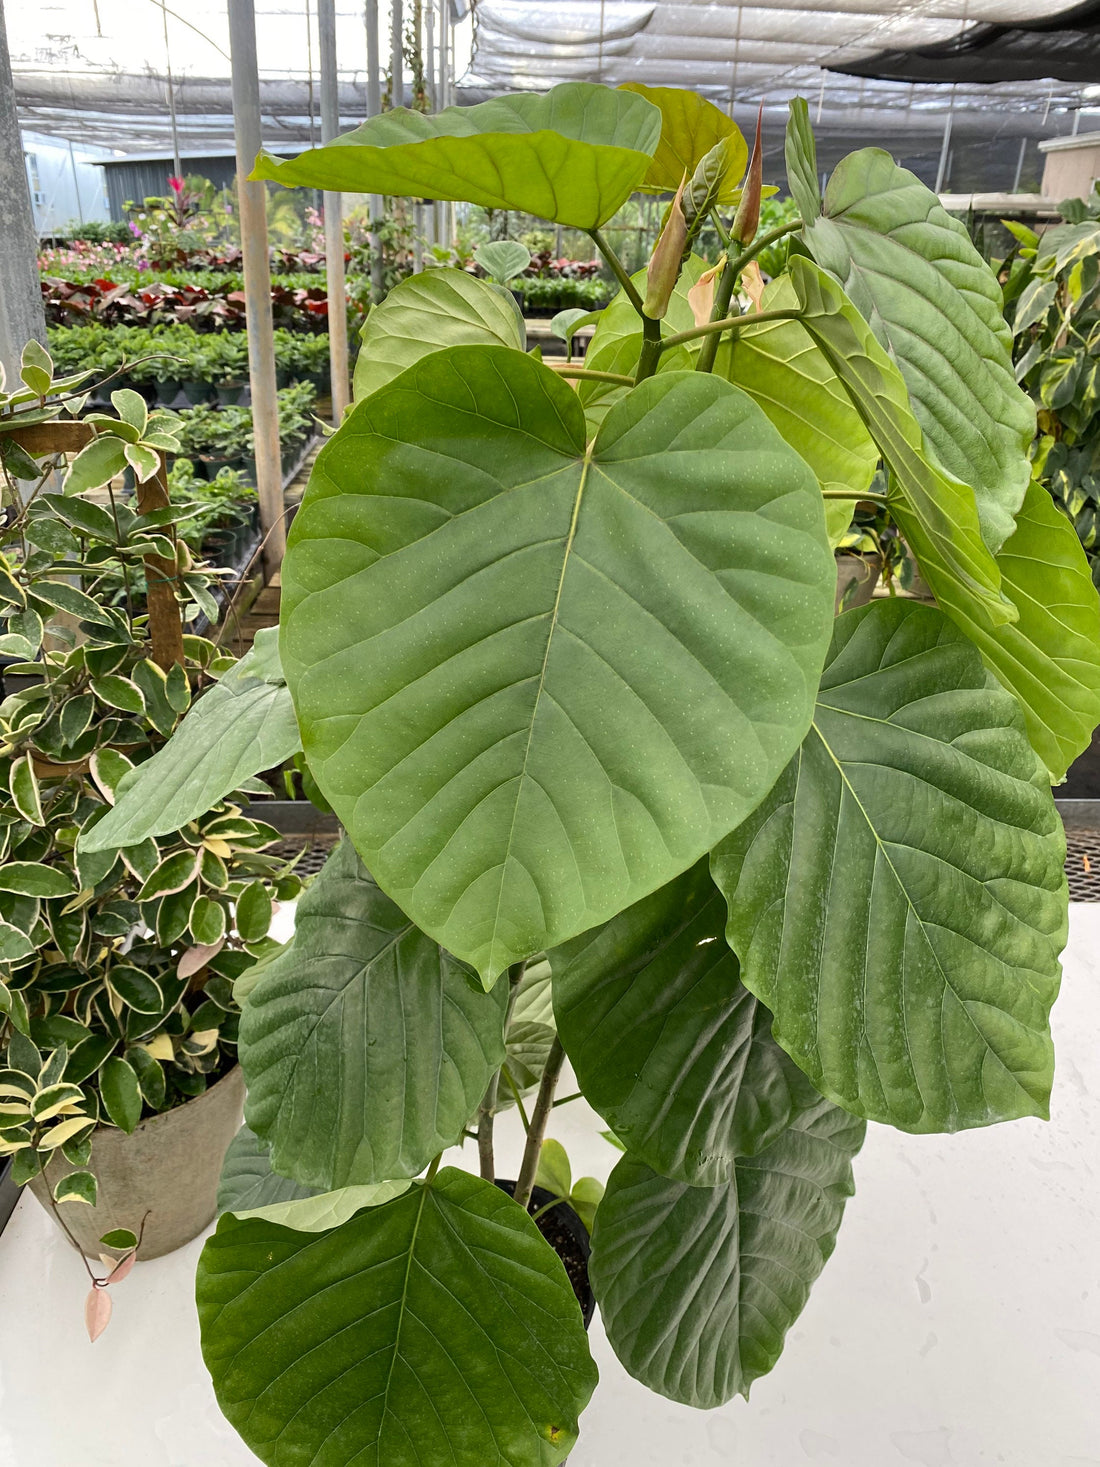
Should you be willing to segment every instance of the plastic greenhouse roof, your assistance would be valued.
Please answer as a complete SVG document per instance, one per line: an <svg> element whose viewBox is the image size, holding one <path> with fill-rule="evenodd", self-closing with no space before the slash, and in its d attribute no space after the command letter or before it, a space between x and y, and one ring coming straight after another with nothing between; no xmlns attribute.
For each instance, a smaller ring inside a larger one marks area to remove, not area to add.
<svg viewBox="0 0 1100 1467"><path fill-rule="evenodd" d="M475 0L471 42L456 41L460 102L511 90L542 90L564 79L695 87L746 120L761 100L778 121L790 95L805 95L820 132L837 136L937 136L950 110L956 128L972 137L1048 137L1071 132L1078 109L1100 100L1100 87L1050 78L946 85L849 76L833 68L857 67L887 53L936 52L981 26L1035 25L1068 11L1065 0L773 0L749 5L681 0ZM191 153L232 148L229 47L225 0L194 0L178 9L148 0L26 0L7 9L7 24L21 120L28 129L129 152L164 150L168 145L167 70L171 66L182 149ZM304 144L320 133L316 30L307 31L308 0L257 0L257 29L265 144ZM351 128L366 115L365 38L362 0L336 0L342 124ZM434 0L458 13L462 0ZM388 4L381 0L382 26L388 25Z"/></svg>

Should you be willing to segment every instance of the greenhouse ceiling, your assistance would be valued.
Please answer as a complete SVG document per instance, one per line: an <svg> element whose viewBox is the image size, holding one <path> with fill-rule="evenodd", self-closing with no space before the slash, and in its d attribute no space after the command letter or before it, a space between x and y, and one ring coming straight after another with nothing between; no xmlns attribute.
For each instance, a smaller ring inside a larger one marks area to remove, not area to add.
<svg viewBox="0 0 1100 1467"><path fill-rule="evenodd" d="M509 90L544 89L562 80L636 81L697 88L746 120L761 101L777 120L791 94L805 95L823 136L902 138L928 144L942 133L948 113L959 135L1007 140L1056 136L1100 123L1100 86L1081 85L1082 45L1050 46L1050 25L1099 10L1095 4L1067 7L1063 0L917 0L891 5L882 0L773 0L751 5L670 0L477 0L472 15L458 14L455 0L423 0L434 7L435 35L454 27L459 102ZM167 146L170 87L185 151L217 151L232 147L229 47L225 0L195 0L179 9L151 0L47 0L8 6L7 25L21 119L27 129L135 153ZM307 144L317 133L318 74L315 4L258 2L257 25L265 143ZM991 82L953 79L950 85L846 75L845 68L876 72L883 57L895 68L920 57L914 76L936 71L938 54L954 59L953 78L971 74L957 59L985 43L995 27L1010 28L1016 51L1041 56L1023 70L1049 65L1054 74ZM366 116L366 45L363 3L336 0L342 122L350 128ZM387 55L388 0L381 0L382 56ZM1087 64L1097 63L1095 31Z"/></svg>

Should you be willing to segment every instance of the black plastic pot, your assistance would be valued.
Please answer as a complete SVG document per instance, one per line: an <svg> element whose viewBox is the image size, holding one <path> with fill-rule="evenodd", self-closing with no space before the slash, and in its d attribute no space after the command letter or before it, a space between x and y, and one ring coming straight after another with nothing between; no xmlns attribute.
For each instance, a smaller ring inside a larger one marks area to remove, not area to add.
<svg viewBox="0 0 1100 1467"><path fill-rule="evenodd" d="M577 1213L566 1202L560 1202L535 1219L535 1224L562 1261L581 1309L584 1326L587 1330L594 1315L596 1301L589 1281L588 1264L591 1248L587 1229ZM553 1200L553 1194L537 1186L532 1191L532 1207L537 1212ZM514 1194L516 1184L514 1180L496 1179L495 1185L510 1196Z"/></svg>
<svg viewBox="0 0 1100 1467"><path fill-rule="evenodd" d="M11 1163L9 1158L0 1159L0 1233L2 1233L11 1215L18 1200L21 1189L16 1186L11 1177Z"/></svg>
<svg viewBox="0 0 1100 1467"><path fill-rule="evenodd" d="M239 405L245 392L246 385L242 382L219 382L215 388L217 401L220 406Z"/></svg>
<svg viewBox="0 0 1100 1467"><path fill-rule="evenodd" d="M180 383L183 393L188 402L194 406L211 400L212 392L210 385L205 382L191 380Z"/></svg>
<svg viewBox="0 0 1100 1467"><path fill-rule="evenodd" d="M166 407L171 407L179 395L181 389L179 379L166 379L162 381L157 381L155 385L157 402Z"/></svg>

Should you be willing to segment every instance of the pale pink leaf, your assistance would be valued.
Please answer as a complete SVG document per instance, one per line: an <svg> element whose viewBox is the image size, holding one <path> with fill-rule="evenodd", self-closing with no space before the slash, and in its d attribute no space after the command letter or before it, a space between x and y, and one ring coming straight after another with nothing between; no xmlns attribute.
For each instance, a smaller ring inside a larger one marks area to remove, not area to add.
<svg viewBox="0 0 1100 1467"><path fill-rule="evenodd" d="M710 321L714 303L715 283L720 268L716 266L705 271L688 291L687 298L693 313L695 324L700 327Z"/></svg>
<svg viewBox="0 0 1100 1467"><path fill-rule="evenodd" d="M110 1320L112 1311L112 1301L108 1291L101 1287L93 1287L86 1298L85 1307L85 1322L90 1341L94 1343L106 1328Z"/></svg>
<svg viewBox="0 0 1100 1467"><path fill-rule="evenodd" d="M125 1279L131 1271L136 1261L136 1250L129 1253L117 1263L108 1276L106 1281L109 1285L119 1283Z"/></svg>
<svg viewBox="0 0 1100 1467"><path fill-rule="evenodd" d="M189 978L202 969L223 948L225 939L223 938L213 945L197 945L189 948L182 954L177 967L177 976L182 979Z"/></svg>
<svg viewBox="0 0 1100 1467"><path fill-rule="evenodd" d="M760 311L765 284L759 265L755 260L747 265L742 273L742 287L749 296L751 300L755 311Z"/></svg>

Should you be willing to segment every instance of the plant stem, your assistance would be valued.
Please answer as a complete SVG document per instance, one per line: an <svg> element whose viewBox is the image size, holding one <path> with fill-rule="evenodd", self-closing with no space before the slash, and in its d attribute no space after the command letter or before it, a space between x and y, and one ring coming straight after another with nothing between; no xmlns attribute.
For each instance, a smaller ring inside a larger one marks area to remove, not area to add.
<svg viewBox="0 0 1100 1467"><path fill-rule="evenodd" d="M569 1095L555 1099L553 1103L554 1108L565 1105L583 1097L583 1092L578 1091Z"/></svg>
<svg viewBox="0 0 1100 1467"><path fill-rule="evenodd" d="M443 1153L439 1153L432 1161L425 1176L424 1183L424 1188L429 1188L432 1183L439 1168Z"/></svg>
<svg viewBox="0 0 1100 1467"><path fill-rule="evenodd" d="M732 294L738 275L727 254L726 263L720 276L711 313L711 323L729 318L729 311ZM721 331L715 331L703 341L696 367L697 371L712 373L721 335Z"/></svg>
<svg viewBox="0 0 1100 1467"><path fill-rule="evenodd" d="M610 268L636 311L642 315L642 300L632 280L614 251L601 234L600 229L594 229L587 231Z"/></svg>
<svg viewBox="0 0 1100 1467"><path fill-rule="evenodd" d="M523 1125L525 1134L530 1132L530 1122L522 1098L521 1093L509 1070L505 1067L501 1072L511 1092Z"/></svg>
<svg viewBox="0 0 1100 1467"><path fill-rule="evenodd" d="M495 1160L493 1140L494 1118L498 1100L501 1069L497 1069L492 1077L478 1111L478 1123L477 1132L479 1156L480 1174L483 1179L490 1182L495 1181ZM504 1019L503 1030L506 1041L519 987L526 969L526 960L508 967L509 996Z"/></svg>
<svg viewBox="0 0 1100 1467"><path fill-rule="evenodd" d="M625 375L564 365L558 365L551 362L544 364L551 367L559 376L608 382L619 385L634 386L634 379Z"/></svg>
<svg viewBox="0 0 1100 1467"><path fill-rule="evenodd" d="M513 1198L526 1210L529 1206L540 1157L541 1148L553 1104L554 1094L565 1058L565 1052L559 1037L555 1036L543 1074L534 1108L520 1171Z"/></svg>
<svg viewBox="0 0 1100 1467"><path fill-rule="evenodd" d="M730 236L719 216L715 208L710 211L710 219L716 231L723 246L728 249L730 242Z"/></svg>
<svg viewBox="0 0 1100 1467"><path fill-rule="evenodd" d="M697 338L721 333L727 330L737 331L753 326L780 320L799 319L801 311L794 309L757 312L714 321L667 337L660 343L660 349L664 350Z"/></svg>
<svg viewBox="0 0 1100 1467"><path fill-rule="evenodd" d="M822 496L828 500L845 500L859 502L867 501L884 504L889 504L888 495L869 492L857 493L839 490L822 490Z"/></svg>
<svg viewBox="0 0 1100 1467"><path fill-rule="evenodd" d="M655 373L659 364L660 355L664 345L661 341L661 322L642 313L643 340L637 372L634 381L635 385Z"/></svg>
<svg viewBox="0 0 1100 1467"><path fill-rule="evenodd" d="M769 245L802 227L801 218L775 228L760 236L744 249L742 253L732 262L732 268L737 275Z"/></svg>
<svg viewBox="0 0 1100 1467"><path fill-rule="evenodd" d="M58 1223L74 1247L93 1285L99 1282L97 1276L93 1271L76 1239L61 1216L58 1206L53 1196L53 1190L45 1176L45 1170L42 1166L39 1157L39 1171L46 1182L46 1192L49 1205Z"/></svg>

